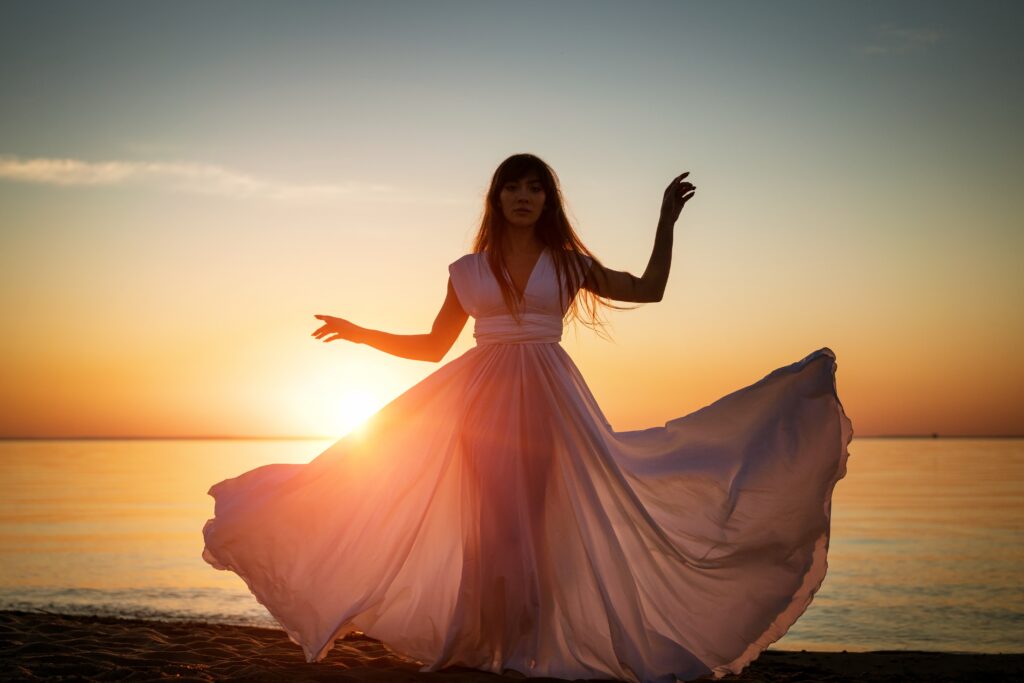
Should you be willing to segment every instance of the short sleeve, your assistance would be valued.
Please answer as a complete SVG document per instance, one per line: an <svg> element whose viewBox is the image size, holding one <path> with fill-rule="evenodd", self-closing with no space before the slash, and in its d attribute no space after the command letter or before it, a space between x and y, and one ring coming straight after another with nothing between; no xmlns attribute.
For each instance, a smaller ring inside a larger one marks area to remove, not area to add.
<svg viewBox="0 0 1024 683"><path fill-rule="evenodd" d="M567 271L560 279L559 298L562 303L562 309L565 310L578 293L590 270L593 260L590 256L577 251L568 251L567 255Z"/></svg>
<svg viewBox="0 0 1024 683"><path fill-rule="evenodd" d="M582 262L580 266L582 276L585 278L589 272L593 262L593 258L588 255L580 253L579 256Z"/></svg>
<svg viewBox="0 0 1024 683"><path fill-rule="evenodd" d="M578 281L581 282L587 277L593 262L593 258L580 252L573 252L575 259L575 269L578 274Z"/></svg>
<svg viewBox="0 0 1024 683"><path fill-rule="evenodd" d="M466 313L475 316L475 302L472 296L473 289L471 280L472 276L470 265L471 255L466 255L448 265L448 270L452 284L461 306Z"/></svg>

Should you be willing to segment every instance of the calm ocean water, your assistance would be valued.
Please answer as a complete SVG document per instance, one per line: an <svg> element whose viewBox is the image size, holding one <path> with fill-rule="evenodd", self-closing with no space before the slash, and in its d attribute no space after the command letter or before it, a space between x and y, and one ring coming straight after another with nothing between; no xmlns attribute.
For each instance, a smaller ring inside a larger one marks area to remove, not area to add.
<svg viewBox="0 0 1024 683"><path fill-rule="evenodd" d="M1024 439L854 439L846 478L836 486L828 576L808 611L773 648L821 650L911 649L1024 653ZM51 611L276 625L235 574L213 570L201 560L203 523L212 515L212 499L205 494L211 484L271 462L307 462L331 445L332 441L139 441L0 441L0 608L43 609Z"/></svg>

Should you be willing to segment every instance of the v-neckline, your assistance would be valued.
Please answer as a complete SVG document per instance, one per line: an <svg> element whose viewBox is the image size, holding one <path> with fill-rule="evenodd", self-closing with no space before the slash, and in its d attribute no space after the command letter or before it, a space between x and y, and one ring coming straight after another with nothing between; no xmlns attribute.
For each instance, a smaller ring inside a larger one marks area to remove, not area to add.
<svg viewBox="0 0 1024 683"><path fill-rule="evenodd" d="M548 251L548 246L543 247L532 268L525 284L519 298L520 301L524 301L535 274L539 268L542 260ZM510 282L513 284L513 289L515 289L515 284L512 280L511 274L506 265L506 272L508 272Z"/></svg>

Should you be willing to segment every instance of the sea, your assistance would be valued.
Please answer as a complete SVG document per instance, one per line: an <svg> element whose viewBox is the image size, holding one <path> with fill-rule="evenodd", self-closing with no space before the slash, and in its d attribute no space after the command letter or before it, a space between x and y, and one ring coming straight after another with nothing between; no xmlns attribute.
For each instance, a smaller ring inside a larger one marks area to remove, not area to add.
<svg viewBox="0 0 1024 683"><path fill-rule="evenodd" d="M771 649L831 651L904 650L994 653L1024 652L1024 439L922 438L855 438L851 444L847 475L834 489L828 574L808 610ZM331 446L333 440L0 440L0 608L168 620L191 620L276 627L276 623L234 573L215 570L201 559L203 523L213 514L213 499L206 494L212 484L266 463L306 463Z"/></svg>

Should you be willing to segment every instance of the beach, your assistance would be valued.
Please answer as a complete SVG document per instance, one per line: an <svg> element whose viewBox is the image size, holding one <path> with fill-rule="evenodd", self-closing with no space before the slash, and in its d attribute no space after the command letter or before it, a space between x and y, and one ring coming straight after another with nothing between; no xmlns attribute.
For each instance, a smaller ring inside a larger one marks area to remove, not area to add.
<svg viewBox="0 0 1024 683"><path fill-rule="evenodd" d="M520 680L525 677L512 673L503 676L457 667L434 673L420 673L418 663L394 653L376 639L354 635L339 640L323 662L306 664L300 650L281 630L186 621L175 622L65 615L39 612L0 611L0 680L146 680L211 681L215 680L290 681L479 681ZM905 681L1024 681L1024 654L962 654L916 651L832 652L768 650L739 676L729 676L722 680L777 682L815 681L867 683Z"/></svg>

